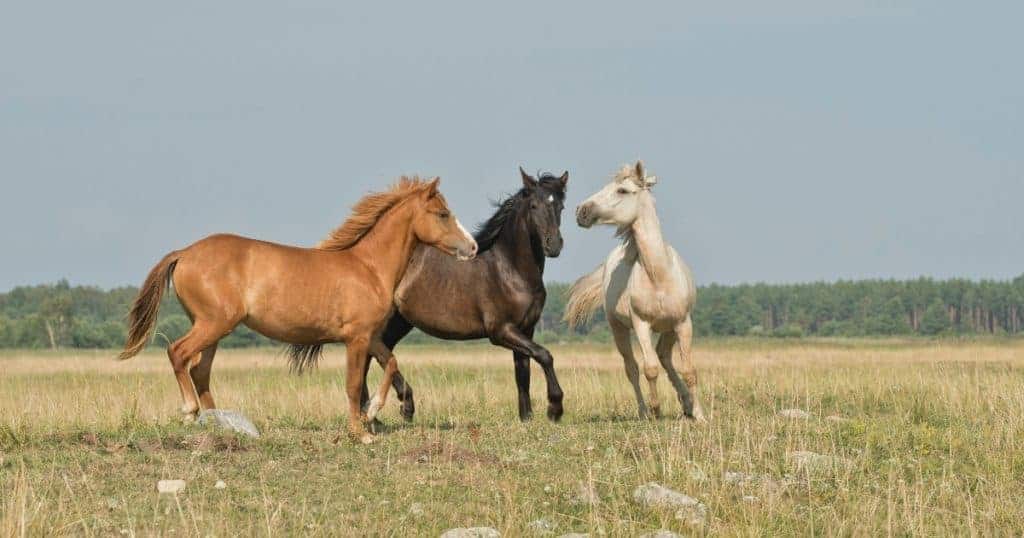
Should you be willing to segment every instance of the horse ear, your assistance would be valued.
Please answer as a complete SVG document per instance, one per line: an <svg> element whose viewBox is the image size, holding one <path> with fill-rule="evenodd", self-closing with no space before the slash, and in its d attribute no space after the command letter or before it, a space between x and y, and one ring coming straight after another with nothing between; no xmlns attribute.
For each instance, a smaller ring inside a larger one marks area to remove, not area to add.
<svg viewBox="0 0 1024 538"><path fill-rule="evenodd" d="M538 186L538 181L527 173L520 165L519 169L522 179L524 187L529 188L534 188Z"/></svg>
<svg viewBox="0 0 1024 538"><path fill-rule="evenodd" d="M650 188L657 183L657 176L651 175L653 176L646 176L644 179L644 184L645 188Z"/></svg>
<svg viewBox="0 0 1024 538"><path fill-rule="evenodd" d="M440 177L436 175L429 183L425 192L426 192L427 198L431 198L437 195L439 191Z"/></svg>
<svg viewBox="0 0 1024 538"><path fill-rule="evenodd" d="M564 171L562 175L558 178L561 184L561 189L564 193L565 192L567 188L567 183L569 178L569 174L568 171Z"/></svg>
<svg viewBox="0 0 1024 538"><path fill-rule="evenodd" d="M634 174L637 179L642 183L646 176L644 164L641 160L637 160L635 165Z"/></svg>

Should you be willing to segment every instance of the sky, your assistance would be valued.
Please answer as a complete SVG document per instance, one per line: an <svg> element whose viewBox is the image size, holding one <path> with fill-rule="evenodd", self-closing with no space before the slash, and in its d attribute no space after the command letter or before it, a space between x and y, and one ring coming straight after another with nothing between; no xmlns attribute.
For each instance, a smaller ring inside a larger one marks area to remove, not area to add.
<svg viewBox="0 0 1024 538"><path fill-rule="evenodd" d="M694 270L698 284L918 277L1008 278L1024 273L1024 70L1022 66L1024 3L915 1L858 3L808 1L691 3L489 2L347 3L335 2L218 2L1 2L0 21L0 290L66 278L72 283L103 286L138 285L159 257L214 232L231 232L288 244L312 245L345 218L352 204L367 192L384 189L400 174L438 175L453 211L468 228L491 214L490 201L521 186L516 167L570 174L562 256L547 265L547 280L570 281L598 265L616 243L611 229L580 230L571 214L575 205L605 184L620 165L641 158L660 181L654 189L665 236Z"/></svg>

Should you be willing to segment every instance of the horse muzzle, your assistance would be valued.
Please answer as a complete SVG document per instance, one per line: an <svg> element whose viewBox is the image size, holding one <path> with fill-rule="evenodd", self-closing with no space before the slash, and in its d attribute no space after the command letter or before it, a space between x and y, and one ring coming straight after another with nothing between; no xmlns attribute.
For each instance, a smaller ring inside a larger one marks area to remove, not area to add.
<svg viewBox="0 0 1024 538"><path fill-rule="evenodd" d="M576 207L576 217L577 223L580 227L587 228L591 227L595 222L597 218L594 208L593 203L589 202Z"/></svg>
<svg viewBox="0 0 1024 538"><path fill-rule="evenodd" d="M475 240L471 240L466 246L460 246L455 249L455 255L457 260L462 261L466 261L475 258L478 251L478 245Z"/></svg>
<svg viewBox="0 0 1024 538"><path fill-rule="evenodd" d="M564 245L564 240L559 236L543 241L543 248L545 256L552 258L558 258Z"/></svg>

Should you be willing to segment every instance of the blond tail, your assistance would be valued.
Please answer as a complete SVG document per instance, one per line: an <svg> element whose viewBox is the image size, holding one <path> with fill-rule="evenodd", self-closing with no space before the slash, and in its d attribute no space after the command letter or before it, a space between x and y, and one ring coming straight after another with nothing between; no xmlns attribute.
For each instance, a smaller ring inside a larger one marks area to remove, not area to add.
<svg viewBox="0 0 1024 538"><path fill-rule="evenodd" d="M158 312L162 298L174 266L178 262L179 252L175 251L170 253L153 267L143 284L129 314L129 333L124 349L118 356L118 360L126 360L138 354L147 344L156 324Z"/></svg>
<svg viewBox="0 0 1024 538"><path fill-rule="evenodd" d="M597 310L603 306L603 287L604 265L602 264L593 271L577 280L570 289L564 319L573 328L588 323L593 317Z"/></svg>

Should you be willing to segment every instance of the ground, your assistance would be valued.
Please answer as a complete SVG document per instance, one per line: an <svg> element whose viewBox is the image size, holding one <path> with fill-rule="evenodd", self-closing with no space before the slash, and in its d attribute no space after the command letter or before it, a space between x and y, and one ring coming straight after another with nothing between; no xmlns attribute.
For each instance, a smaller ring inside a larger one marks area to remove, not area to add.
<svg viewBox="0 0 1024 538"><path fill-rule="evenodd" d="M393 398L382 413L387 429L371 447L354 444L342 434L346 419L340 348L331 350L319 371L292 376L278 350L221 351L214 367L213 393L221 407L243 411L264 433L258 441L180 424L176 411L181 402L165 355L154 350L123 364L112 360L113 352L1 353L0 367L0 535L413 535L436 536L451 527L491 526L508 536L536 534L530 523L542 518L558 534L588 531L591 535L632 536L663 528L689 535L1021 535L1024 527L1024 342L769 341L697 341L696 350L707 426L678 420L679 406L664 375L660 382L667 418L641 421L618 355L608 346L551 346L566 396L564 421L553 425L544 418L543 376L534 366L533 389L536 418L525 424L517 420L511 354L482 344L399 348L401 368L416 390L418 413L412 425L403 423ZM703 522L677 518L674 509L649 509L634 502L634 489L652 481L698 499L707 509ZM176 496L156 493L160 479L184 479L188 486ZM810 418L788 418L778 413L786 409L806 410Z"/></svg>

